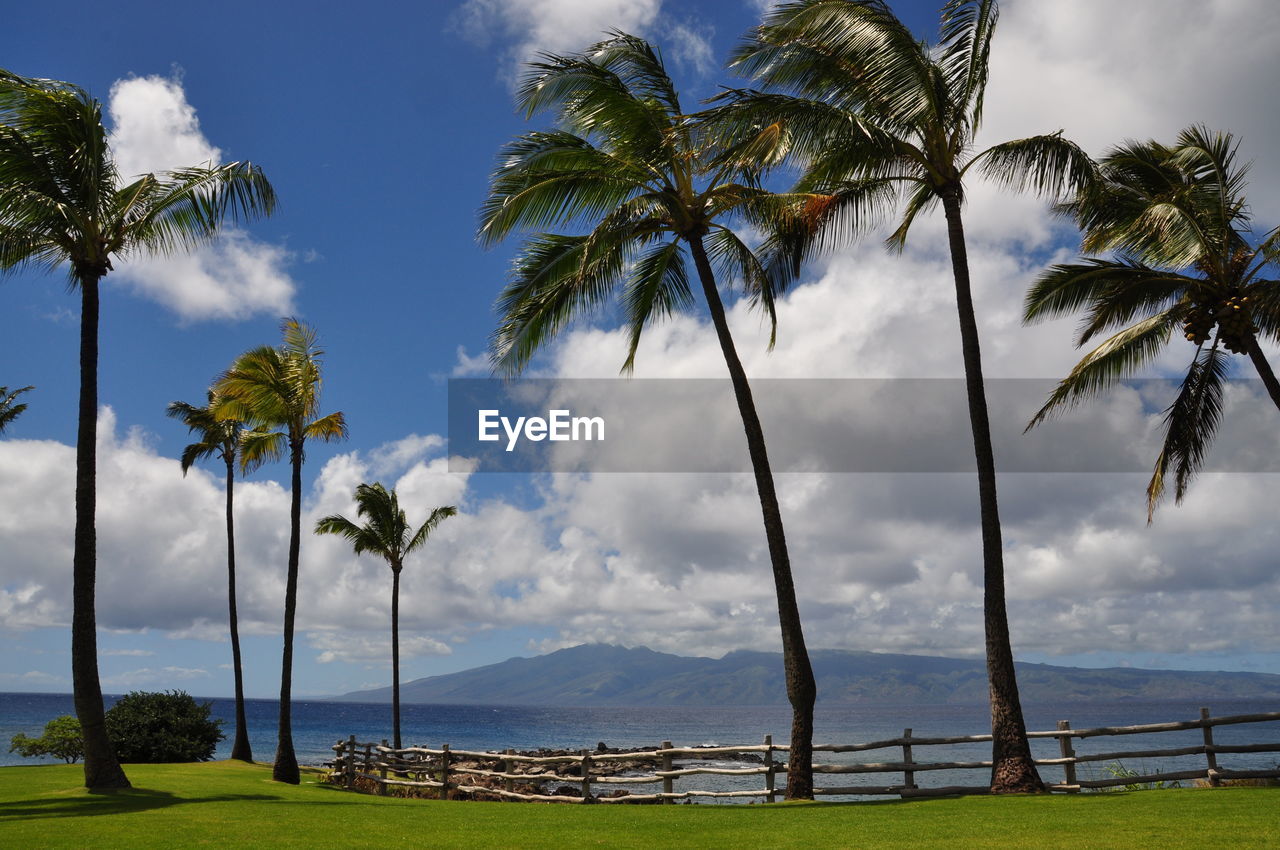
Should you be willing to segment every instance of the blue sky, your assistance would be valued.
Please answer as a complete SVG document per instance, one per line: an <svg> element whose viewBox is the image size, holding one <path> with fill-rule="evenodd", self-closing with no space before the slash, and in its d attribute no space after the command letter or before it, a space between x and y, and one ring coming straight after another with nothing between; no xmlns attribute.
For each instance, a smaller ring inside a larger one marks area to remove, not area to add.
<svg viewBox="0 0 1280 850"><path fill-rule="evenodd" d="M523 477L446 473L446 378L478 371L514 242L486 252L474 242L475 217L497 149L530 125L514 112L510 89L520 61L536 49L582 49L606 26L628 27L661 43L688 106L733 80L719 69L730 47L761 14L752 0L463 0L425 4L224 3L217 7L121 2L83 28L66 6L28 4L7 13L0 54L12 72L74 81L114 108L120 148L140 170L184 164L183 154L259 162L280 195L280 211L188 262L125 264L108 280L103 301L100 395L107 417L100 570L104 688L180 687L199 694L227 694L217 479L176 470L186 433L162 413L172 399L201 400L209 380L247 347L277 341L280 315L294 314L317 327L326 351L325 407L347 413L351 440L308 449L308 511L347 511L355 483L379 475L415 497L418 512L455 500L463 512L427 551L407 595L405 680L596 639L699 655L777 643L762 543L749 484L730 476ZM1189 503L1145 528L1139 476L1016 478L1006 491L1015 645L1032 661L1280 670L1272 535L1259 505L1275 504L1269 476L1206 477ZM992 138L1064 128L1095 153L1127 136L1169 135L1194 120L1231 128L1252 139L1256 212L1276 220L1276 166L1263 143L1277 120L1262 109L1280 15L1270 3L1132 3L1108 19L1109 4L1086 0L1065 11L1009 0L998 42L988 122ZM781 483L813 645L948 654L981 652L969 480L796 475ZM0 385L35 385L29 409L0 444L0 552L0 631L10 649L0 660L0 690L68 690L70 500L61 502L76 419L78 305L61 275L19 274L0 279ZM886 258L871 239L816 266L785 306L779 350L768 356L744 304L734 313L752 373L774 377L955 377L958 373L939 228L925 222L904 259ZM1071 256L1076 240L1032 200L975 190L971 239L991 375L1054 378L1073 363L1068 323L1028 330L1016 325L1016 299L1046 259ZM354 559L333 542L307 543L296 693L325 695L386 682L386 568ZM277 686L283 465L258 472L243 486L241 554L250 694L269 697ZM696 315L654 330L638 375L720 377L705 323ZM618 335L606 318L575 328L541 365L548 375L611 378L621 362ZM1174 38L1201 56L1230 34L1239 48L1208 72L1159 49ZM937 2L894 2L897 12L927 35ZM1109 411L1151 424L1121 399ZM1143 23L1141 6L1162 10L1159 23Z"/></svg>

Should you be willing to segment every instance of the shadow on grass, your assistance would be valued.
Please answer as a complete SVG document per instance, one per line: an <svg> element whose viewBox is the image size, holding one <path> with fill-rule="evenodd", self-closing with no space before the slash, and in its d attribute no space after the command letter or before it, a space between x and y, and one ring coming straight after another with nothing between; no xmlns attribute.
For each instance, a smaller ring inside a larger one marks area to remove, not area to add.
<svg viewBox="0 0 1280 850"><path fill-rule="evenodd" d="M274 795L258 794L231 794L203 797L185 797L168 792L144 789L134 789L126 791L89 794L85 796L57 797L0 802L0 823L15 820L119 814L165 808L175 805L226 802L269 801L283 799Z"/></svg>

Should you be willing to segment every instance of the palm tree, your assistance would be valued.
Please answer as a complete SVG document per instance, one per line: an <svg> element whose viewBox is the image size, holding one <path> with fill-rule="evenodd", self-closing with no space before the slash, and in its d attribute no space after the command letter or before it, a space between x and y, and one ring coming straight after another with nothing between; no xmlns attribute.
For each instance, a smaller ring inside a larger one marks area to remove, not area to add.
<svg viewBox="0 0 1280 850"><path fill-rule="evenodd" d="M1083 251L1092 254L1119 252L1115 258L1088 257L1077 263L1054 265L1033 284L1026 297L1025 318L1027 322L1084 311L1084 319L1075 343L1080 347L1107 331L1116 331L1079 361L1027 427L1033 427L1058 410L1096 396L1153 361L1168 344L1176 327L1194 348L1179 394L1166 413L1164 440L1147 490L1149 523L1172 472L1177 503L1202 465L1222 414L1223 383L1231 370L1231 353L1247 355L1276 406L1280 409L1280 385L1258 342L1258 334L1280 341L1280 281L1274 279L1280 262L1280 229L1271 231L1257 245L1251 243L1250 214L1245 196L1247 165L1237 161L1238 144L1231 134L1196 126L1183 130L1172 147L1153 141L1121 145L1108 152L1100 163L1098 183L1059 210L1075 219L1084 232Z"/></svg>
<svg viewBox="0 0 1280 850"><path fill-rule="evenodd" d="M73 570L72 672L75 704L85 741L85 785L92 789L130 787L105 731L97 659L95 600L96 560L96 453L99 281L113 269L112 258L147 253L168 253L198 245L215 236L221 223L269 214L275 206L274 192L259 168L249 163L211 164L133 178L118 174L102 123L101 104L80 88L61 82L27 79L0 70L0 270L67 267L70 283L81 295L80 363Z"/></svg>
<svg viewBox="0 0 1280 850"><path fill-rule="evenodd" d="M945 215L957 301L970 420L977 458L984 573L984 617L993 732L993 792L1037 791L1043 788L1029 750L1019 699L1008 630L995 470L962 216L965 178L972 169L1011 186L1052 194L1087 181L1092 169L1088 156L1057 133L1016 140L971 153L981 119L990 48L998 12L995 0L949 0L941 11L941 41L935 47L919 41L880 0L799 0L775 7L734 56L733 67L760 80L766 91L729 91L722 95L712 118L730 136L755 138L743 147L766 165L789 159L805 168L797 192L810 192L813 198L787 229L773 236L773 269L781 285L795 276L808 253L860 228L900 196L905 197L902 216L887 244L900 251L917 216L941 203Z"/></svg>
<svg viewBox="0 0 1280 850"><path fill-rule="evenodd" d="M401 730L398 622L400 576L405 557L425 544L429 536L443 520L456 514L454 505L435 508L425 522L415 531L409 526L405 512L399 505L396 490L387 491L381 483L358 485L355 495L358 516L367 519L363 525L357 525L342 515L331 515L318 520L315 529L316 534L337 534L351 541L356 555L369 552L386 560L393 574L392 600L391 604L393 683L393 727L394 749L402 747Z"/></svg>
<svg viewBox="0 0 1280 850"><path fill-rule="evenodd" d="M183 422L199 440L184 447L180 461L184 477L195 462L217 456L226 464L226 498L225 513L227 550L229 628L234 671L236 729L230 758L249 762L253 760L248 734L244 703L242 662L238 630L233 507L234 499L234 472L244 431L243 422L233 419L218 419L216 410L219 400L213 391L209 391L206 405L202 407L179 401L172 402L167 409L167 415Z"/></svg>
<svg viewBox="0 0 1280 850"><path fill-rule="evenodd" d="M14 403L18 396L33 389L33 386L22 387L10 392L7 386L0 386L0 435L4 432L7 426L27 409L27 404L23 403L19 404Z"/></svg>
<svg viewBox="0 0 1280 850"><path fill-rule="evenodd" d="M587 233L566 235L539 232L527 239L498 305L503 316L495 335L495 366L506 373L519 373L538 349L576 316L601 305L618 290L631 340L623 371L631 371L643 331L648 325L695 304L685 260L690 255L728 368L743 424L761 506L778 602L788 695L793 711L787 797L812 797L812 719L816 688L803 636L782 521L762 429L747 378L730 333L713 263L723 275L740 280L747 294L773 317L773 297L763 268L746 243L721 221L732 214L765 216L772 196L754 184L752 175L724 162L684 112L658 53L644 40L622 33L613 34L581 55L548 56L533 65L517 96L527 116L553 109L562 129L521 135L504 148L481 214L480 240L491 245L516 230L535 231L567 225L582 226Z"/></svg>
<svg viewBox="0 0 1280 850"><path fill-rule="evenodd" d="M307 438L329 441L345 438L348 430L342 412L319 416L322 355L314 330L292 318L283 321L283 343L280 347L264 346L243 353L218 380L213 389L222 400L215 413L218 418L239 420L255 427L253 432L246 432L241 448L242 464L254 465L282 458L287 448L291 465L290 543L288 552L278 743L273 770L273 779L297 785L301 778L293 746L291 724L291 681L301 530L302 469Z"/></svg>

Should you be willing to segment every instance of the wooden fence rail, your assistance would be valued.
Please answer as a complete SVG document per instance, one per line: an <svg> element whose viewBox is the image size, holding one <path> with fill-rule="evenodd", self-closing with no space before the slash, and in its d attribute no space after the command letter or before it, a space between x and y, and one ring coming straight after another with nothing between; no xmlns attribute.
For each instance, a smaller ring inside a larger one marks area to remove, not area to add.
<svg viewBox="0 0 1280 850"><path fill-rule="evenodd" d="M707 747L676 747L666 741L656 750L623 753L582 751L575 755L534 756L518 754L509 749L502 753L415 747L394 749L382 743L358 742L354 735L336 744L331 780L350 789L371 782L380 795L395 787L429 788L445 798L457 793L513 800L580 803L669 802L694 798L761 798L771 803L777 798L776 777L787 767L775 758L789 749L766 736L762 745ZM1064 792L1206 778L1215 787L1225 779L1280 778L1280 766L1262 770L1230 770L1218 764L1220 754L1280 753L1280 742L1239 745L1215 745L1211 729L1221 726L1280 721L1280 712L1213 717L1205 707L1197 720L1074 730L1068 721L1059 721L1057 730L1028 732L1030 739L1052 738L1058 740L1060 757L1036 759L1036 765L1062 767L1063 781L1049 784L1050 790ZM915 748L990 742L991 735L917 737L907 728L901 737L865 743L813 746L814 753L846 754L885 749L900 749L901 760L876 762L814 762L816 775L902 774L901 784L818 786L813 791L818 796L895 795L905 798L989 793L987 785L947 785L928 787L917 786L916 774L942 770L967 771L990 769L991 761L916 761ZM1076 753L1072 739L1182 731L1202 729L1204 742L1191 746L1096 753ZM1205 767L1139 775L1119 768L1109 778L1079 779L1076 768L1083 763L1195 756L1204 755ZM763 776L764 788L700 788L676 791L674 781L696 776L718 776L734 780ZM760 758L764 763L745 767L703 766L687 761L718 757L733 763L744 756ZM620 794L600 793L602 787L641 786L661 783L662 790L644 794L624 789ZM544 793L546 783L560 783L557 793ZM515 790L518 782L527 790Z"/></svg>

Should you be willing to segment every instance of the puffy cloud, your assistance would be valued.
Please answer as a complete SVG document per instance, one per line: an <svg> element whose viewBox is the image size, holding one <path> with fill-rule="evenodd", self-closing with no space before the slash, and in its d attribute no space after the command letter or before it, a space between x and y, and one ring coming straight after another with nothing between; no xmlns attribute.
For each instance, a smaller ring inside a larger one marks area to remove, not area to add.
<svg viewBox="0 0 1280 850"><path fill-rule="evenodd" d="M108 108L113 127L109 141L121 179L128 182L144 174L193 166L216 165L222 161L222 151L204 136L194 108L187 101L180 77L151 76L132 77L116 81L111 88Z"/></svg>
<svg viewBox="0 0 1280 850"><path fill-rule="evenodd" d="M279 315L291 312L296 285L286 270L293 257L283 247L257 241L242 230L232 227L225 230L218 241L190 252L167 256L135 256L119 262L117 272L107 280L121 283L174 311L182 320L241 319L261 313ZM139 175L185 167L221 163L223 152L206 138L178 77L144 76L118 80L110 91L109 112L113 127L109 141L122 179L128 181Z"/></svg>
<svg viewBox="0 0 1280 850"><path fill-rule="evenodd" d="M540 649L600 639L697 655L778 646L775 601L754 483L749 475L557 475L532 480L529 499L494 495L470 473L449 473L439 436L411 435L377 449L334 456L320 471L304 502L304 529L329 512L354 516L353 489L375 476L397 487L412 521L442 503L461 506L406 568L401 585L402 634L413 655L439 655L468 634L498 627L551 633ZM1272 516L1280 483L1265 475L1212 474L1197 481L1182 508L1166 504L1147 527L1141 474L1003 475L1001 485L1011 622L1016 650L1041 653L1182 653L1188 658L1235 652L1280 652L1273 619L1280 600ZM1095 151L1129 134L1167 137L1193 119L1233 121L1259 141L1275 116L1219 94L1263 86L1276 59L1260 51L1278 16L1266 3L1170 3L1181 24L1164 39L1132 36L1139 10L1087 0L1048 10L1024 0L1008 0L997 45L987 124L991 141L1063 127ZM795 577L810 646L978 655L982 652L981 566L975 481L971 475L778 475ZM752 378L955 378L961 375L953 289L942 224L936 216L920 221L906 255L888 257L872 236L823 260L779 305L779 346L770 354L762 318L740 301L730 307L730 324ZM109 629L157 628L175 636L220 639L224 628L221 491L216 477L196 470L183 481L175 460L158 456L139 431L120 436L106 415L100 434L100 622ZM1072 256L1075 238L1050 218L1043 204L975 184L966 210L974 285L989 377L1057 378L1075 362L1070 320L1024 329L1018 315L1027 283L1047 261ZM0 626L16 630L68 622L73 450L57 442L0 441ZM380 666L386 661L390 578L385 563L353 555L344 541L305 534L298 619L306 644L320 661ZM270 481L237 484L242 629L276 634L284 581L288 493ZM654 26L658 3L608 4L472 0L463 13L526 51L536 48L579 49L607 25ZM724 362L707 321L683 315L646 332L636 375L655 378L724 377ZM582 326L566 334L539 367L554 376L613 378L625 356L625 335L615 328ZM1081 452L1101 452L1121 434L1133 433L1135 457L1151 459L1147 439L1159 409L1138 394L1120 392L1086 412L1098 425ZM1234 50L1192 67L1165 55L1170 42L1202 51L1229 42ZM1259 408L1226 424L1254 437L1274 429L1274 411ZM1185 368L1189 350L1175 344L1155 367L1157 376ZM469 374L484 364L460 351L458 372ZM1252 196L1263 200L1270 176L1260 169ZM725 445L746 449L739 432L726 430Z"/></svg>
<svg viewBox="0 0 1280 850"><path fill-rule="evenodd" d="M1242 135L1244 160L1256 159L1251 196L1254 209L1266 229L1280 221L1280 202L1275 200L1280 167L1266 145L1280 132L1280 114L1258 105L1267 103L1280 63L1273 46L1280 35L1280 8L1268 0L1145 0L1118 4L1102 0L1080 0L1067 4L1047 4L1030 0L1005 0L992 54L985 137L994 141L1060 129L1095 154L1126 139L1172 139L1179 130L1195 122Z"/></svg>
<svg viewBox="0 0 1280 850"><path fill-rule="evenodd" d="M513 44L504 51L509 64L509 76L514 81L521 74L520 64L534 58L540 52L576 52L602 39L607 30L615 29L642 35L657 18L663 0L467 0L457 14L458 25L468 37L487 47L494 40Z"/></svg>

